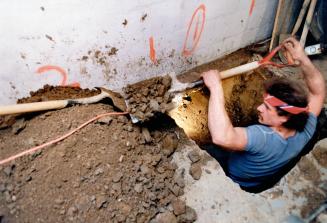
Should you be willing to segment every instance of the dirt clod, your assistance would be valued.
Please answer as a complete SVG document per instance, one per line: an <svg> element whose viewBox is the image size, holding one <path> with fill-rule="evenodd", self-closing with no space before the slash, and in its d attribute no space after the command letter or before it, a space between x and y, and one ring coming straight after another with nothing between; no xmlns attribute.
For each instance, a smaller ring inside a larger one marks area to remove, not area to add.
<svg viewBox="0 0 327 223"><path fill-rule="evenodd" d="M194 222L197 218L197 214L196 214L195 210L188 206L186 206L186 213L183 214L178 216L178 222L181 223L189 223Z"/></svg>
<svg viewBox="0 0 327 223"><path fill-rule="evenodd" d="M202 172L201 165L198 163L193 163L190 168L189 172L191 176L192 176L194 180L199 180L202 174Z"/></svg>
<svg viewBox="0 0 327 223"><path fill-rule="evenodd" d="M188 155L189 159L193 162L191 163L194 163L200 160L201 158L198 152L194 150L188 153Z"/></svg>
<svg viewBox="0 0 327 223"><path fill-rule="evenodd" d="M166 212L158 214L155 219L152 220L151 223L176 223L178 222L176 217L172 212L168 211L166 211Z"/></svg>
<svg viewBox="0 0 327 223"><path fill-rule="evenodd" d="M174 214L178 216L179 215L184 214L186 211L186 205L185 201L183 201L179 199L175 199L172 203L173 210Z"/></svg>
<svg viewBox="0 0 327 223"><path fill-rule="evenodd" d="M153 78L130 85L129 85L123 89L126 98L128 103L128 111L134 116L142 122L146 121L152 118L159 112L164 113L171 106L168 106L172 99L172 95L168 91L171 85L171 80L170 76L166 75L167 76Z"/></svg>
<svg viewBox="0 0 327 223"><path fill-rule="evenodd" d="M167 134L163 140L162 148L165 155L169 156L170 155L175 151L178 145L178 140L176 135L174 134L168 134L168 136Z"/></svg>

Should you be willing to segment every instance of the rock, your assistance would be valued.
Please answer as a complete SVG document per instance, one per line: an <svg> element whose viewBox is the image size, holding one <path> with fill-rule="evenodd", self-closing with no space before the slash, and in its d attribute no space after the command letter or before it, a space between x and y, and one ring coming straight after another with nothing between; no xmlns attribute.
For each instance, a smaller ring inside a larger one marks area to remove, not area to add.
<svg viewBox="0 0 327 223"><path fill-rule="evenodd" d="M96 202L96 206L98 209L102 209L101 208L106 206L105 204L107 203L107 199L105 195L99 195L101 196L97 197Z"/></svg>
<svg viewBox="0 0 327 223"><path fill-rule="evenodd" d="M200 165L197 163L193 164L192 164L189 171L190 175L192 176L194 180L199 180L202 174L202 170Z"/></svg>
<svg viewBox="0 0 327 223"><path fill-rule="evenodd" d="M6 190L10 192L12 192L14 190L14 186L12 184L8 184L6 187Z"/></svg>
<svg viewBox="0 0 327 223"><path fill-rule="evenodd" d="M185 186L185 182L183 177L179 175L175 175L174 177L174 181L179 187L184 188Z"/></svg>
<svg viewBox="0 0 327 223"><path fill-rule="evenodd" d="M186 206L186 213L179 215L178 218L177 217L179 223L191 223L197 220L197 215L195 211L195 210L188 206Z"/></svg>
<svg viewBox="0 0 327 223"><path fill-rule="evenodd" d="M17 198L14 194L11 199L12 199L13 203L14 202L18 199Z"/></svg>
<svg viewBox="0 0 327 223"><path fill-rule="evenodd" d="M126 124L127 122L128 124L128 120L127 117L123 116L118 116L117 118L118 122Z"/></svg>
<svg viewBox="0 0 327 223"><path fill-rule="evenodd" d="M122 187L121 182L116 182L118 183L113 183L112 188L113 190L119 193L121 193Z"/></svg>
<svg viewBox="0 0 327 223"><path fill-rule="evenodd" d="M13 124L12 128L12 132L13 134L17 134L21 131L26 127L26 123L23 117L22 119L15 120L17 121Z"/></svg>
<svg viewBox="0 0 327 223"><path fill-rule="evenodd" d="M32 179L32 175L31 177L30 175L26 177L25 180L27 182L31 181Z"/></svg>
<svg viewBox="0 0 327 223"><path fill-rule="evenodd" d="M186 211L186 205L185 201L183 201L179 199L176 199L172 201L172 205L174 214L178 216L179 215L184 214Z"/></svg>
<svg viewBox="0 0 327 223"><path fill-rule="evenodd" d="M148 143L152 141L152 138L148 129L144 127L143 127L141 131L142 131L142 134L146 142Z"/></svg>
<svg viewBox="0 0 327 223"><path fill-rule="evenodd" d="M150 173L151 172L150 168L146 165L145 164L141 166L140 169L142 174L145 175Z"/></svg>
<svg viewBox="0 0 327 223"><path fill-rule="evenodd" d="M54 200L55 204L60 205L64 204L64 199L61 197L58 198Z"/></svg>
<svg viewBox="0 0 327 223"><path fill-rule="evenodd" d="M194 163L200 160L201 158L198 152L194 150L188 153L188 155L189 159L193 162L191 163Z"/></svg>
<svg viewBox="0 0 327 223"><path fill-rule="evenodd" d="M15 167L14 165L10 165L12 166L8 166L3 169L3 172L7 175L5 176L9 176L7 177L11 176Z"/></svg>
<svg viewBox="0 0 327 223"><path fill-rule="evenodd" d="M134 186L134 190L138 193L141 193L143 190L143 185L140 183L139 183Z"/></svg>
<svg viewBox="0 0 327 223"><path fill-rule="evenodd" d="M122 179L123 175L121 172L117 173L112 179L112 180L115 184L116 183L120 181Z"/></svg>
<svg viewBox="0 0 327 223"><path fill-rule="evenodd" d="M165 137L162 141L162 148L164 155L169 156L175 151L178 145L178 139L176 135L174 134L169 134L165 136Z"/></svg>
<svg viewBox="0 0 327 223"><path fill-rule="evenodd" d="M152 99L151 99L149 103L150 108L154 111L160 111L160 106L158 102L156 100Z"/></svg>
<svg viewBox="0 0 327 223"><path fill-rule="evenodd" d="M127 216L120 214L119 213L116 217L117 221L120 222L125 222Z"/></svg>
<svg viewBox="0 0 327 223"><path fill-rule="evenodd" d="M126 127L125 125L125 130L129 132L132 132L133 130L133 126L129 125L127 125Z"/></svg>
<svg viewBox="0 0 327 223"><path fill-rule="evenodd" d="M74 206L72 206L68 209L67 213L68 217L72 217L76 214L78 213L78 209Z"/></svg>
<svg viewBox="0 0 327 223"><path fill-rule="evenodd" d="M113 119L111 116L106 116L99 118L97 121L97 123L110 125Z"/></svg>
<svg viewBox="0 0 327 223"><path fill-rule="evenodd" d="M75 201L75 205L76 207L79 211L80 212L84 212L84 213L89 210L92 204L96 204L94 203L96 202L92 202L92 196L90 197L86 195L82 194L80 194ZM94 201L95 201L95 195L94 197Z"/></svg>
<svg viewBox="0 0 327 223"><path fill-rule="evenodd" d="M153 156L152 157L151 165L153 166L156 166L161 160L162 159L162 155L161 154L158 154Z"/></svg>
<svg viewBox="0 0 327 223"><path fill-rule="evenodd" d="M104 173L104 172L103 168L99 168L95 170L94 174L97 176Z"/></svg>
<svg viewBox="0 0 327 223"><path fill-rule="evenodd" d="M177 185L175 183L174 185L169 187L169 189L175 196L179 196L181 188Z"/></svg>
<svg viewBox="0 0 327 223"><path fill-rule="evenodd" d="M151 220L150 223L176 223L178 222L177 219L173 213L169 211L165 211L167 212L157 214L154 219Z"/></svg>
<svg viewBox="0 0 327 223"><path fill-rule="evenodd" d="M31 137L27 139L25 143L28 147L33 147L37 145L37 141L32 137Z"/></svg>

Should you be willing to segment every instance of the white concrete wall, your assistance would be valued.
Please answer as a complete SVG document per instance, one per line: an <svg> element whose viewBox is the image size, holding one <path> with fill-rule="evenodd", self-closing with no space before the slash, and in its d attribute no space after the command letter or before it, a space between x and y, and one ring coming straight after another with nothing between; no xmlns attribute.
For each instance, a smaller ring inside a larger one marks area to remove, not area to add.
<svg viewBox="0 0 327 223"><path fill-rule="evenodd" d="M98 86L105 86L112 89L117 89L134 82L167 72L174 71L178 73L220 57L245 46L271 36L278 0L205 0L201 1L179 0L95 0L32 0L28 1L14 0L0 0L0 62L0 84L1 90L0 105L15 103L16 99L28 95L29 91L40 89L44 84L57 85L79 85L84 88ZM118 49L117 54L110 55L112 48ZM151 38L153 42L153 48L151 53Z"/></svg>

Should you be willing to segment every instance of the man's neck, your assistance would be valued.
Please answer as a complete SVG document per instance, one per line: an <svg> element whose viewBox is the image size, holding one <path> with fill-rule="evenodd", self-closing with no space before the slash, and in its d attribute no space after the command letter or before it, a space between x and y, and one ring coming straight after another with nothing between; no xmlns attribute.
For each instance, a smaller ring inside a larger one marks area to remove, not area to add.
<svg viewBox="0 0 327 223"><path fill-rule="evenodd" d="M282 126L279 126L275 127L270 127L283 138L286 139L295 135L296 134L296 130L292 130L284 127Z"/></svg>

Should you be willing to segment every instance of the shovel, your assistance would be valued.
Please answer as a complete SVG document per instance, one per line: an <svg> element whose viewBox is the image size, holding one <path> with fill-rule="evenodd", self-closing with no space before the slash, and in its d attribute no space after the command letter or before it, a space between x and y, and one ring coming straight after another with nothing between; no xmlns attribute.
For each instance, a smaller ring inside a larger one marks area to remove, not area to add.
<svg viewBox="0 0 327 223"><path fill-rule="evenodd" d="M97 88L102 92L99 94L91 97L75 99L55 100L50 101L38 102L19 104L12 105L0 106L0 115L4 115L17 114L31 112L50 110L64 108L70 105L79 104L89 104L98 102L106 98L110 98L113 102L114 106L122 111L126 111L126 106L124 98L120 94L104 88Z"/></svg>
<svg viewBox="0 0 327 223"><path fill-rule="evenodd" d="M282 61L282 63L276 63L271 61L271 60L277 52L281 49L282 49L283 45L281 44L275 48L266 56L263 59L235 67L224 71L219 71L221 79L224 79L232 77L236 75L256 69L262 66L266 66L268 65L276 67L281 68L289 66L296 66L298 65L295 60L294 62L291 58L287 57L287 62ZM185 90L193 88L203 84L203 80L199 80L192 82L183 81L181 76L171 74L172 80L172 86L169 91L170 92L175 93L179 93L185 91ZM199 74L197 74L197 79L200 79Z"/></svg>

